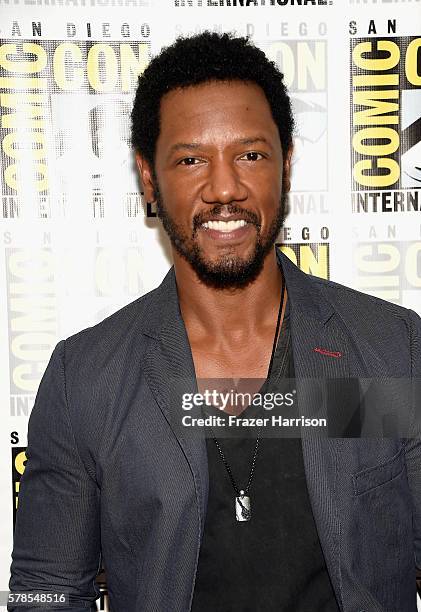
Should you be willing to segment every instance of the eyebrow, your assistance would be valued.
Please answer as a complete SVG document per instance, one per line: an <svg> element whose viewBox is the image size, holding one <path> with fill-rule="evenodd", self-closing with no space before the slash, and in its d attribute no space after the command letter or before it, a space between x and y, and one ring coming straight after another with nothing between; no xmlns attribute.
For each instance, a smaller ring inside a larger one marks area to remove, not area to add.
<svg viewBox="0 0 421 612"><path fill-rule="evenodd" d="M168 155L169 156L178 151L187 149L194 150L201 149L205 145L196 142L188 143L178 142L180 143L176 143L170 147ZM257 137L244 138L240 138L233 141L229 144L236 144L249 145L254 144L260 142L264 143L271 147L271 143L263 136L255 136Z"/></svg>

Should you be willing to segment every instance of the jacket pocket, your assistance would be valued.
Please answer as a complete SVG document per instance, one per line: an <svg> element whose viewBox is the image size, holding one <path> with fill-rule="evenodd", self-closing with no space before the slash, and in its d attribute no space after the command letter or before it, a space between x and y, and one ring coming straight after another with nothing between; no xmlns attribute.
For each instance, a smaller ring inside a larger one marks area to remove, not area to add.
<svg viewBox="0 0 421 612"><path fill-rule="evenodd" d="M353 482L354 494L357 496L362 494L388 482L400 475L405 466L404 450L402 447L396 454L387 461L379 465L356 472L352 476Z"/></svg>

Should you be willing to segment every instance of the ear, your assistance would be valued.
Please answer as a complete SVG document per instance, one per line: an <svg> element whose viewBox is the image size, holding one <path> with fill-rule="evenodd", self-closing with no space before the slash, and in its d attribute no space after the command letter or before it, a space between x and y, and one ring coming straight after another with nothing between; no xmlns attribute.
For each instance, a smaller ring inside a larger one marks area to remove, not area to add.
<svg viewBox="0 0 421 612"><path fill-rule="evenodd" d="M289 192L291 187L291 162L293 151L293 144L291 144L284 158L283 165L283 191Z"/></svg>
<svg viewBox="0 0 421 612"><path fill-rule="evenodd" d="M136 152L135 156L136 160L136 163L139 173L144 190L146 201L151 202L155 201L156 197L155 192L155 188L153 178L153 174L152 169L149 163L141 153Z"/></svg>

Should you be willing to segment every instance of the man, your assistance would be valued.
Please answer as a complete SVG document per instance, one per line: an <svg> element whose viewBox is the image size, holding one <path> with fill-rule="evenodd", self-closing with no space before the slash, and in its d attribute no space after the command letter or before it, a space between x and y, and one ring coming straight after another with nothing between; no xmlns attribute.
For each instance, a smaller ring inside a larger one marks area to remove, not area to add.
<svg viewBox="0 0 421 612"><path fill-rule="evenodd" d="M102 559L106 571L111 607L116 612L271 611L416 612L416 567L421 567L421 446L418 438L327 438L322 436L246 438L194 436L176 426L180 410L177 380L196 391L205 379L267 379L268 388L288 377L326 379L421 376L421 319L413 312L327 281L306 276L273 247L283 220L291 163L293 119L281 74L263 53L243 38L207 33L177 41L154 59L140 78L134 106L132 139L147 200L157 202L159 215L172 242L174 265L160 286L99 324L58 344L41 383L29 425L28 462L21 485L10 586L13 591L67 591L71 596L67 611L83 612L96 598L95 578ZM311 410L315 395L304 391L298 399L303 414Z"/></svg>

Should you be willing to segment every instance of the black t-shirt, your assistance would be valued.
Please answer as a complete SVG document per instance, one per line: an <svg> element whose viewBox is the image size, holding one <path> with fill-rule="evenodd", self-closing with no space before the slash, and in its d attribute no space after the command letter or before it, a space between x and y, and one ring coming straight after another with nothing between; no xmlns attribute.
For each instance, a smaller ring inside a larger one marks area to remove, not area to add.
<svg viewBox="0 0 421 612"><path fill-rule="evenodd" d="M252 517L250 521L240 522L235 519L235 492L213 438L206 438L209 470L209 498L203 538L200 553L191 612L339 612L316 530L307 489L300 438L261 437L250 493ZM239 489L245 489L248 480L257 437L224 438L216 436ZM293 378L294 370L292 357L288 308L274 358L271 380L277 379L276 391L284 378ZM255 412L255 406L248 406L241 416ZM271 388L267 382L266 392Z"/></svg>

